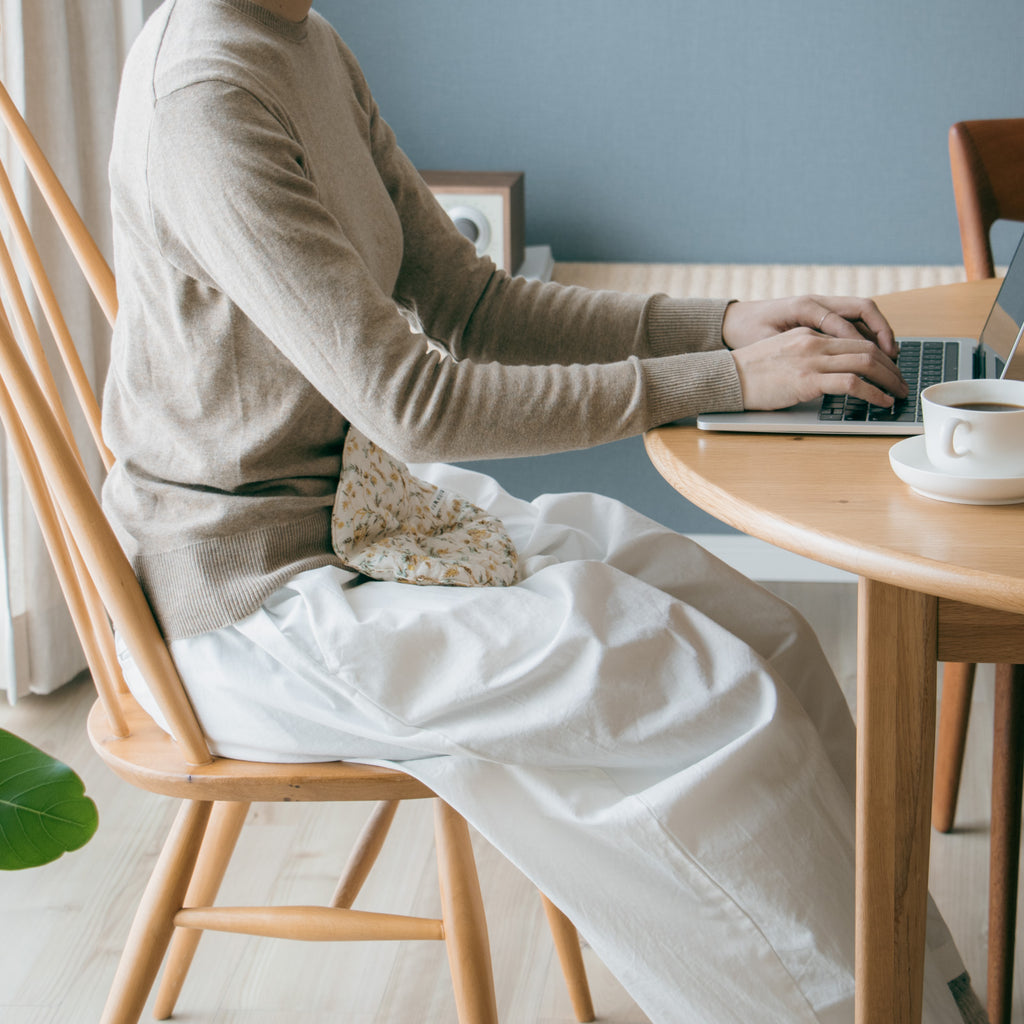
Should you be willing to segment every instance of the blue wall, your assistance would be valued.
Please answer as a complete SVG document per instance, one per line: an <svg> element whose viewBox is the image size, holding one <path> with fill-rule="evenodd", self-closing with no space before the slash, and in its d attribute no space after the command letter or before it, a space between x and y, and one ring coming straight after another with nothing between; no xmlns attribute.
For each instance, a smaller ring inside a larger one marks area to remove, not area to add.
<svg viewBox="0 0 1024 1024"><path fill-rule="evenodd" d="M551 244L562 260L904 263L958 263L960 257L948 170L946 132L956 119L1024 113L1024 3L1020 0L791 0L523 0L501 3L471 0L317 0L314 6L332 22L360 59L385 116L418 166L526 170L528 241Z"/></svg>
<svg viewBox="0 0 1024 1024"><path fill-rule="evenodd" d="M1024 0L700 0L522 0L495 4L478 0L317 0L315 7L331 21L358 56L384 114L418 167L526 170L528 243L550 244L560 260L957 264L961 258L948 169L947 130L956 119L1024 115ZM652 517L688 533L726 529L677 496L652 470L637 439L586 452L481 465L514 492L529 497L549 489L593 489L621 497ZM1007 258L1016 233L997 234L997 258Z"/></svg>
<svg viewBox="0 0 1024 1024"><path fill-rule="evenodd" d="M956 264L961 260L948 168L946 133L954 120L1024 114L1024 1L1013 0L772 0L523 0L499 4L472 0L317 0L315 7L331 21L359 57L384 114L418 167L526 170L528 242L549 244L561 260ZM619 497L666 524L690 533L725 529L674 494L649 466L638 439L582 453L482 465L524 498L549 489L594 489ZM1008 258L1013 232L997 234L997 258Z"/></svg>

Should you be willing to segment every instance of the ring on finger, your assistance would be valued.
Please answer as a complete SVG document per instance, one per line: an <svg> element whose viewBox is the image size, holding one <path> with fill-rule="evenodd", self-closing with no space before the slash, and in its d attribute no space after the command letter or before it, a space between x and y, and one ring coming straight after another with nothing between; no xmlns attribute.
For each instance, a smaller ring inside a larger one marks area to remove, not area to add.
<svg viewBox="0 0 1024 1024"><path fill-rule="evenodd" d="M819 321L816 329L820 332L823 324L827 317L835 311L830 310L826 310Z"/></svg>

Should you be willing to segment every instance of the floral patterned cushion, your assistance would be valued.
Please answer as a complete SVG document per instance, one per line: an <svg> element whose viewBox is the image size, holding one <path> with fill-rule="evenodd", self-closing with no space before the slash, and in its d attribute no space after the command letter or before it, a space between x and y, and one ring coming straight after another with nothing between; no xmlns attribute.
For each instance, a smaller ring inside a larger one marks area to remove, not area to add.
<svg viewBox="0 0 1024 1024"><path fill-rule="evenodd" d="M347 566L371 578L423 585L476 586L511 585L517 578L518 552L500 520L456 493L440 489L413 476L406 467L350 425L343 452L342 468L332 516L332 541L335 552Z"/></svg>

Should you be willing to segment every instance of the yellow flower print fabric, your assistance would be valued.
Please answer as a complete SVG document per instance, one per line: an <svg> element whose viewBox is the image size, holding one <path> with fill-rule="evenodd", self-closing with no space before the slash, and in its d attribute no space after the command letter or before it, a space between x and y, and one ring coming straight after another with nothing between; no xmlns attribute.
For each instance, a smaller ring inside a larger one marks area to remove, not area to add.
<svg viewBox="0 0 1024 1024"><path fill-rule="evenodd" d="M332 541L335 552L347 566L371 578L421 585L475 586L509 586L517 580L518 553L501 521L456 493L439 489L413 476L405 466L350 425L343 450L342 468L332 516Z"/></svg>

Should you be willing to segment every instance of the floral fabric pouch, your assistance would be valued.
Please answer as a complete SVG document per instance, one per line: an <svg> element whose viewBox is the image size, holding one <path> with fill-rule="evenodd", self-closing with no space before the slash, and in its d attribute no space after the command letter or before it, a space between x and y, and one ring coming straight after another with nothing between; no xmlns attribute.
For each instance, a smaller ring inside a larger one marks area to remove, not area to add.
<svg viewBox="0 0 1024 1024"><path fill-rule="evenodd" d="M332 515L332 543L335 552L348 567L372 578L421 585L474 586L508 586L516 581L519 555L501 521L456 493L443 490L413 476L405 465L388 454L350 425L343 450L342 467Z"/></svg>

